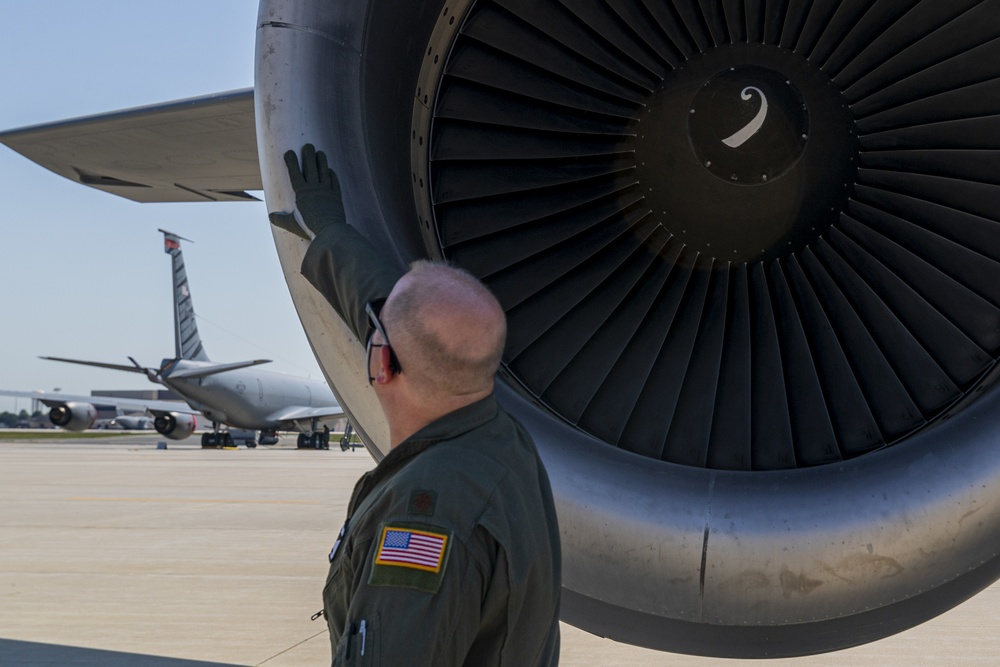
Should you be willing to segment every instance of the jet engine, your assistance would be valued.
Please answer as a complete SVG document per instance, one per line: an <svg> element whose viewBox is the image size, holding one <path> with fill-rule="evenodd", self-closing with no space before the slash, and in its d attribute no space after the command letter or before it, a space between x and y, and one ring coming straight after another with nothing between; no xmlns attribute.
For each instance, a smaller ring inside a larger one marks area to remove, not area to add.
<svg viewBox="0 0 1000 667"><path fill-rule="evenodd" d="M74 402L66 402L52 408L49 413L49 420L55 425L69 431L82 431L92 426L96 418L96 408L93 404Z"/></svg>
<svg viewBox="0 0 1000 667"><path fill-rule="evenodd" d="M830 0L441 0L417 3L394 0L262 0L258 20L255 106L262 175L269 211L294 209L282 154L310 141L326 152L340 180L349 221L402 267L418 257L446 258L468 269L493 289L507 312L509 335L497 396L534 436L553 483L563 540L563 619L596 634L653 648L727 657L778 657L837 650L914 626L975 594L1000 576L1000 393L994 386L1000 343L1000 9L987 0L869 2ZM388 452L385 423L363 373L363 347L298 271L308 242L277 228L273 233L290 291L318 361L374 457Z"/></svg>
<svg viewBox="0 0 1000 667"><path fill-rule="evenodd" d="M197 426L196 416L184 413L170 412L166 413L157 414L154 420L154 427L157 432L166 437L175 440L181 440L187 438L193 433Z"/></svg>

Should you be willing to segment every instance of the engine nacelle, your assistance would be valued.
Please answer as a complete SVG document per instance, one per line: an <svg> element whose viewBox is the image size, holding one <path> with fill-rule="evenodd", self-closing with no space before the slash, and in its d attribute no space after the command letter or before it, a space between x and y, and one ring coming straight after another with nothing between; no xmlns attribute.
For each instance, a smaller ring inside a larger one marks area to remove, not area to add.
<svg viewBox="0 0 1000 667"><path fill-rule="evenodd" d="M188 437L193 433L197 426L196 416L188 414L172 412L157 415L154 421L154 427L157 432L166 437L175 440L181 440Z"/></svg>
<svg viewBox="0 0 1000 667"><path fill-rule="evenodd" d="M778 20L758 2L522 1L260 0L254 89L261 173L269 212L291 211L295 202L283 155L308 141L324 152L338 180L351 224L400 268L417 258L449 259L483 280L505 309L509 326L496 400L531 433L551 483L562 538L561 620L600 636L667 651L733 658L789 657L846 648L914 626L988 586L1000 576L1000 384L1000 227L994 173L998 155L985 124L999 113L997 69L968 70L975 48L1000 37L995 5L913 11L914 3L883 3L866 14L859 3L782 2ZM383 413L362 373L364 355L348 325L300 273L308 241L272 225L287 284L317 359L376 460L391 451Z"/></svg>
<svg viewBox="0 0 1000 667"><path fill-rule="evenodd" d="M48 415L52 424L69 431L82 431L92 426L96 418L96 409L93 404L68 402L52 408Z"/></svg>

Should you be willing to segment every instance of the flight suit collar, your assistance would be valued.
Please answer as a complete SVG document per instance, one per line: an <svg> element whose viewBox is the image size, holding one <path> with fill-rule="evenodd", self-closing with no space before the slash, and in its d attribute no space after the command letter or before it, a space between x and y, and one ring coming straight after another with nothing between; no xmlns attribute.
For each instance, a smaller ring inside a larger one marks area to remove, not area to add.
<svg viewBox="0 0 1000 667"><path fill-rule="evenodd" d="M375 468L364 475L357 483L349 507L349 516L353 513L357 506L381 481L391 476L416 456L436 443L458 437L494 419L499 411L495 396L492 394L485 398L447 414L416 432L389 452Z"/></svg>
<svg viewBox="0 0 1000 667"><path fill-rule="evenodd" d="M457 437L482 425L496 417L498 408L494 395L490 394L486 398L449 413L421 429L409 437L393 451L397 451L405 446L416 445L420 443L432 443Z"/></svg>

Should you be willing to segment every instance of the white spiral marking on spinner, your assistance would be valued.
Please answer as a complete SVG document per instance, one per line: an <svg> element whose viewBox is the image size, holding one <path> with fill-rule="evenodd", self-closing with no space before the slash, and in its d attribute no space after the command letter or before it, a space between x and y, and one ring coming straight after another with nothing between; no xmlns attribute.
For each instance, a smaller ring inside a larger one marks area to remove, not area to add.
<svg viewBox="0 0 1000 667"><path fill-rule="evenodd" d="M754 91L760 95L761 101L761 106L758 112L755 116L747 125L731 136L723 140L723 143L732 148L737 148L741 146L759 131L762 127L765 121L768 110L768 102L766 96L759 88L752 86L747 86L740 94L741 99L748 102L751 98L749 91Z"/></svg>

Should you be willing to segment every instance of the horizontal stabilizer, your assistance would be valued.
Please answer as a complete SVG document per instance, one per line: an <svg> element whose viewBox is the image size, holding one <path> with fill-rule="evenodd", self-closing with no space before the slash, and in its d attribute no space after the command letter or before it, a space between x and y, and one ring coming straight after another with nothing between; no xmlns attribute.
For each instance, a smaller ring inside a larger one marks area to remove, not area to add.
<svg viewBox="0 0 1000 667"><path fill-rule="evenodd" d="M28 127L0 133L0 142L34 162L68 179L139 202L257 201L246 190L262 190L262 184L257 153L253 88Z"/></svg>
<svg viewBox="0 0 1000 667"><path fill-rule="evenodd" d="M196 378L208 376L267 363L271 361L267 359L254 360L221 364L215 364L208 366L200 366L191 368L187 368L171 372L167 375L172 379L185 378Z"/></svg>
<svg viewBox="0 0 1000 667"><path fill-rule="evenodd" d="M40 356L41 359L49 360L110 369L137 373L146 374L146 369L136 365L131 366L111 363L90 361L56 357L46 356Z"/></svg>

